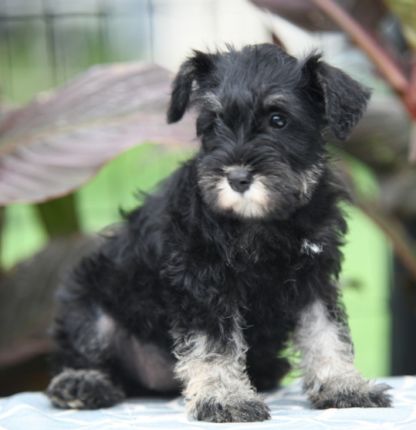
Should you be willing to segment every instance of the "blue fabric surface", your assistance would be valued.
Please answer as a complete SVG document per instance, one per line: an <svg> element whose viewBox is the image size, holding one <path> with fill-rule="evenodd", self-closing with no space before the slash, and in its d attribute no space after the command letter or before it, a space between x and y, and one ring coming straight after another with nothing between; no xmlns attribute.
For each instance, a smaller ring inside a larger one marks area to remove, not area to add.
<svg viewBox="0 0 416 430"><path fill-rule="evenodd" d="M358 408L344 409L312 410L303 394L299 383L266 394L265 399L272 411L272 420L260 423L248 423L212 424L188 420L186 415L183 400L179 398L171 399L130 399L115 407L95 411L59 410L52 407L46 397L41 393L22 393L0 400L0 430L62 430L66 429L101 430L115 429L120 430L163 429L211 429L215 428L228 429L287 429L306 430L339 429L403 429L416 430L416 377L385 378L376 382L386 382L394 389L390 391L394 400L394 407L383 409L362 409Z"/></svg>

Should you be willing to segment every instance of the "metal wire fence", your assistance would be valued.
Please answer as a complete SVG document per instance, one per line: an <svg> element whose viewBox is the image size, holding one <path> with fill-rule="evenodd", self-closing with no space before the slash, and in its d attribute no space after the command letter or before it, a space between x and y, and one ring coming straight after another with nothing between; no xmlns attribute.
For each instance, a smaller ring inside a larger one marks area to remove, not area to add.
<svg viewBox="0 0 416 430"><path fill-rule="evenodd" d="M152 60L152 22L153 8L151 0L73 0L69 2L64 0L0 0L0 91L5 101L20 102L26 101L38 93L61 84L89 66L94 64L113 61Z"/></svg>

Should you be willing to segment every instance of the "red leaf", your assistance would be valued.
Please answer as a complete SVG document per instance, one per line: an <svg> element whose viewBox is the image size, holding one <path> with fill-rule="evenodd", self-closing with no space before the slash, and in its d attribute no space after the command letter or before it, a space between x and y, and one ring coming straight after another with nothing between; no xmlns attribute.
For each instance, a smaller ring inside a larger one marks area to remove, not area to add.
<svg viewBox="0 0 416 430"><path fill-rule="evenodd" d="M190 118L185 118L180 124L166 125L165 113L170 93L171 74L159 66L141 63L96 66L80 75L50 96L41 96L23 108L12 112L3 119L0 125L0 205L21 202L40 202L64 195L76 189L96 174L100 167L123 151L143 142L176 143L190 143L194 136L194 125Z"/></svg>

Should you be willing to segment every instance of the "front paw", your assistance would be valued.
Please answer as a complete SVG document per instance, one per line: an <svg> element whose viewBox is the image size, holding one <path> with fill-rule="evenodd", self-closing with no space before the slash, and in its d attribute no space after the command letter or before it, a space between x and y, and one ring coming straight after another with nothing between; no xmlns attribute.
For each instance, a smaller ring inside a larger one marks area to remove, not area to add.
<svg viewBox="0 0 416 430"><path fill-rule="evenodd" d="M216 423L235 422L253 422L262 421L270 419L270 411L267 405L262 401L256 398L252 399L232 399L222 402L215 398L199 399L195 404L194 410L191 414L198 420Z"/></svg>
<svg viewBox="0 0 416 430"><path fill-rule="evenodd" d="M383 407L391 407L392 400L390 395L385 393L385 391L391 388L386 384L371 385L370 383L363 381L363 383L357 386L344 386L344 384L340 383L323 384L320 391L310 396L311 401L313 406L318 409L337 408L347 408L360 407L364 408Z"/></svg>

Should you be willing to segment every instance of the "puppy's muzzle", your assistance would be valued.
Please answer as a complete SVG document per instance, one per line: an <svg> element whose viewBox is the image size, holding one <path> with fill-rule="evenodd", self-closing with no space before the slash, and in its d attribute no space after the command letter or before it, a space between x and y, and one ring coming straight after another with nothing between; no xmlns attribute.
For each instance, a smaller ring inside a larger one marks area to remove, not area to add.
<svg viewBox="0 0 416 430"><path fill-rule="evenodd" d="M238 192L243 193L249 189L251 184L253 181L253 176L248 170L244 169L236 169L231 171L227 175L227 179L230 185L233 190Z"/></svg>

